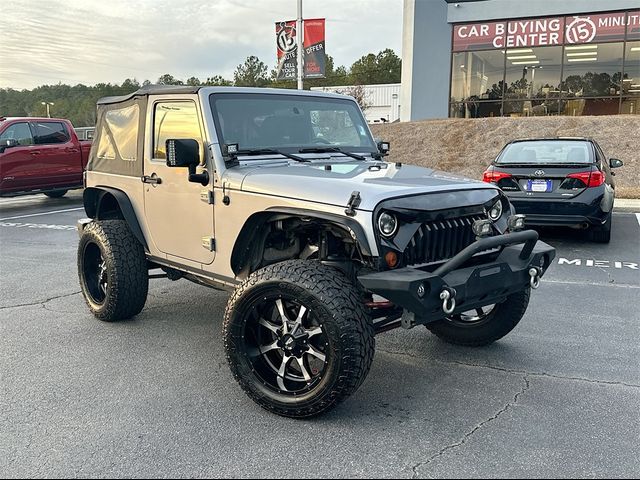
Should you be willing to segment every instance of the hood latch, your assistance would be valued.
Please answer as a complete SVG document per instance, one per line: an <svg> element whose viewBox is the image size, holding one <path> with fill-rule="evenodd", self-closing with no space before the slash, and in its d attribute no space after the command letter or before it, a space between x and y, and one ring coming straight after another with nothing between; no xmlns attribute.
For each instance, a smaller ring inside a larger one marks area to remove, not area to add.
<svg viewBox="0 0 640 480"><path fill-rule="evenodd" d="M354 191L351 195L346 207L345 214L352 217L356 215L355 209L357 209L361 203L360 191Z"/></svg>

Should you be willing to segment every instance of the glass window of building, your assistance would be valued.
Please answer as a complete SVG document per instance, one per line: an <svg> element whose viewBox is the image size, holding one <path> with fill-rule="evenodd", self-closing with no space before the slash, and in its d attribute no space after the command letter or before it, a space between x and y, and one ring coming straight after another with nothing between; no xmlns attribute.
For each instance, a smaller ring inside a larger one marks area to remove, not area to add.
<svg viewBox="0 0 640 480"><path fill-rule="evenodd" d="M504 64L504 53L500 50L493 50L489 51L463 52L453 54L452 71L451 97L452 101L477 101L501 99L503 94Z"/></svg>
<svg viewBox="0 0 640 480"><path fill-rule="evenodd" d="M625 58L624 77L622 83L622 96L621 113L626 114L640 114L640 41L628 42L626 47Z"/></svg>
<svg viewBox="0 0 640 480"><path fill-rule="evenodd" d="M562 60L562 47L539 47L535 48L507 50L507 57L506 78L507 92L511 98L545 98L558 94L561 82Z"/></svg>
<svg viewBox="0 0 640 480"><path fill-rule="evenodd" d="M563 91L570 97L592 97L615 96L620 94L620 82L622 75L623 53L623 43L611 43L609 44L569 45L565 47L564 84Z"/></svg>

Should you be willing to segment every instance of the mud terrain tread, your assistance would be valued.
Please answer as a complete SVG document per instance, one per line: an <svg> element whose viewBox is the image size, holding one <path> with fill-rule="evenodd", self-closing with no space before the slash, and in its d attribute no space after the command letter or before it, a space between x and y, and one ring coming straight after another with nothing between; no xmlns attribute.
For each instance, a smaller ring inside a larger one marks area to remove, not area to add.
<svg viewBox="0 0 640 480"><path fill-rule="evenodd" d="M297 260L291 260L266 267L254 273L234 291L228 303L224 317L223 334L227 359L234 377L248 396L265 409L282 416L297 418L311 417L327 411L355 392L361 385L369 372L375 352L375 341L373 325L364 308L361 298L356 289L340 271L315 261ZM340 338L336 339L342 346L342 353L340 375L335 380L328 394L313 401L303 408L280 404L276 404L252 387L252 379L244 378L238 367L236 358L238 351L234 345L232 331L236 306L249 290L266 282L284 282L304 288L324 304L338 326Z"/></svg>
<svg viewBox="0 0 640 480"><path fill-rule="evenodd" d="M444 341L451 344L472 347L476 347L488 345L502 338L513 330L523 317L528 307L530 296L530 287L525 290L509 295L503 303L496 305L492 318L488 323L473 327L464 328L456 326L444 319L426 325L427 329Z"/></svg>
<svg viewBox="0 0 640 480"><path fill-rule="evenodd" d="M147 265L144 248L131 232L125 221L121 220L93 221L85 227L80 242L78 252L78 269L80 277L80 282L86 302L93 314L100 320L110 322L131 318L141 312L146 302L149 282ZM109 278L109 285L107 297L102 305L97 305L91 302L85 289L83 277L82 258L83 247L90 240L98 245L106 262Z"/></svg>

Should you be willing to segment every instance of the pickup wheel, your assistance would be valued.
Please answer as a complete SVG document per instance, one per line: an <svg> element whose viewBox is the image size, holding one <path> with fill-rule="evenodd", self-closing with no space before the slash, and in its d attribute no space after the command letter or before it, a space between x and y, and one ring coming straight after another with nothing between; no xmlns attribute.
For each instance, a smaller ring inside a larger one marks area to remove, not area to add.
<svg viewBox="0 0 640 480"><path fill-rule="evenodd" d="M223 332L228 363L235 378L248 396L266 410L285 417L302 418L315 416L332 408L357 390L368 374L374 354L374 330L357 290L339 271L314 261L291 260L266 267L254 273L234 292L226 308Z"/></svg>
<svg viewBox="0 0 640 480"><path fill-rule="evenodd" d="M44 196L45 195L50 198L61 198L69 191L67 190L54 190L56 191L44 192Z"/></svg>
<svg viewBox="0 0 640 480"><path fill-rule="evenodd" d="M429 330L444 341L452 344L472 347L488 345L500 339L512 331L524 315L528 306L530 295L530 287L525 290L509 295L504 302L453 315L426 325Z"/></svg>
<svg viewBox="0 0 640 480"><path fill-rule="evenodd" d="M78 249L78 268L80 284L85 300L91 311L98 319L108 322L131 318L141 312L146 301L148 290L148 269L144 249L123 220L94 221L86 226L81 236Z"/></svg>

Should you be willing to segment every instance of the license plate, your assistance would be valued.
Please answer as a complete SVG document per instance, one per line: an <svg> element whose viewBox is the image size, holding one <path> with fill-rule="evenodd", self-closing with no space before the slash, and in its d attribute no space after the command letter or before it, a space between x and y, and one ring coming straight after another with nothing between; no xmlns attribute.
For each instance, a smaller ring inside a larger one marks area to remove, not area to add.
<svg viewBox="0 0 640 480"><path fill-rule="evenodd" d="M552 180L527 180L526 190L532 192L548 192L552 191Z"/></svg>

